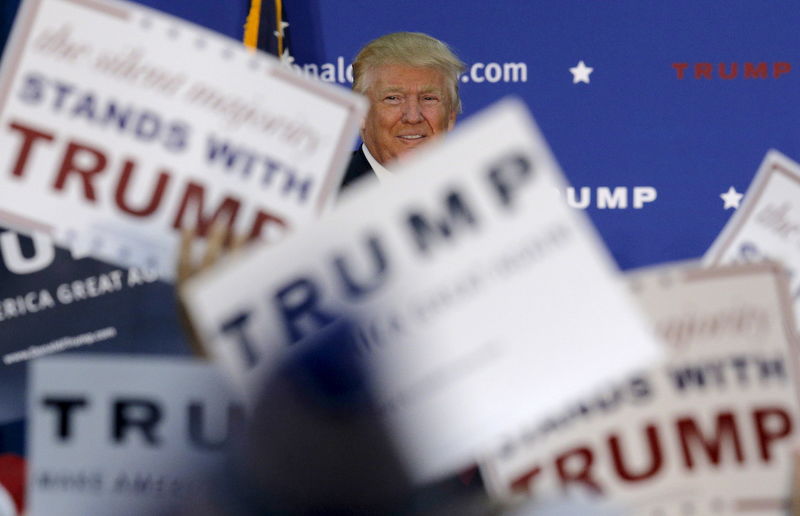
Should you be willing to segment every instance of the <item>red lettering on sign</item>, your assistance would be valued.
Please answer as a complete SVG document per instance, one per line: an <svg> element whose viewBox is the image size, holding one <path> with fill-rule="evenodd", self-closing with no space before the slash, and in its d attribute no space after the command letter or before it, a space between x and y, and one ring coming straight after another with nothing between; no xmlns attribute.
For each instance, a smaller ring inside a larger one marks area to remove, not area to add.
<svg viewBox="0 0 800 516"><path fill-rule="evenodd" d="M718 67L719 71L719 76L723 79L729 80L738 77L738 63L731 63L730 68L731 68L730 72L726 72L726 68L724 63L719 63Z"/></svg>
<svg viewBox="0 0 800 516"><path fill-rule="evenodd" d="M672 66L676 71L677 75L677 78L681 80L685 78L685 71L688 66L689 66L688 63L673 63Z"/></svg>
<svg viewBox="0 0 800 516"><path fill-rule="evenodd" d="M511 486L511 490L518 493L522 492L526 492L530 490L530 481L535 477L541 472L541 468L537 466L523 474L518 477L512 481Z"/></svg>
<svg viewBox="0 0 800 516"><path fill-rule="evenodd" d="M62 191L71 183L75 183L81 197L92 203L100 203L104 194L108 196L113 193L113 205L125 214L142 218L153 215L160 209L170 209L176 216L170 218L172 228L177 229L190 225L195 228L197 236L206 236L215 221L224 221L229 229L233 227L243 203L235 197L225 196L216 207L207 207L206 190L203 184L190 180L186 181L176 206L163 207L166 191L174 179L169 170L160 170L147 189L137 189L139 199L131 199L136 174L137 162L134 158L126 158L118 171L105 171L110 159L106 152L93 146L67 139L63 155L57 165L57 170L50 185L54 191ZM10 130L19 133L21 141L11 174L19 178L24 178L35 148L42 142L55 142L55 134L12 121L8 126ZM286 229L288 223L281 217L258 208L252 215L253 219L247 234L250 239L260 238L267 227L276 225ZM116 176L100 183L97 178L105 172Z"/></svg>
<svg viewBox="0 0 800 516"><path fill-rule="evenodd" d="M689 470L693 469L695 462L690 449L690 442L694 441L700 444L713 464L719 465L723 448L723 441L726 437L733 447L736 460L740 463L744 461L744 457L738 430L733 413L729 412L717 414L716 421L716 429L713 439L706 439L702 434L694 418L682 418L677 421L677 427L680 439L685 464Z"/></svg>
<svg viewBox="0 0 800 516"><path fill-rule="evenodd" d="M762 459L766 462L770 461L772 456L770 446L773 441L787 437L790 435L793 429L791 420L788 413L783 409L775 407L757 409L754 411L753 416L760 454ZM771 425L768 421L777 421L777 427Z"/></svg>
<svg viewBox="0 0 800 516"><path fill-rule="evenodd" d="M696 63L694 69L695 67L694 75L695 79L699 79L702 77L708 79L712 79L712 72L713 68L711 63Z"/></svg>
<svg viewBox="0 0 800 516"><path fill-rule="evenodd" d="M135 208L130 206L126 199L126 192L136 164L133 160L129 159L124 162L121 176L119 178L115 192L115 203L122 211L131 215L139 217L145 217L154 213L158 209L167 185L171 177L163 170L159 173L156 185L151 194L149 200L144 208Z"/></svg>
<svg viewBox="0 0 800 516"><path fill-rule="evenodd" d="M787 62L776 62L773 66L773 77L778 78L782 75L789 73L791 70L791 64Z"/></svg>
<svg viewBox="0 0 800 516"><path fill-rule="evenodd" d="M750 62L746 62L744 66L744 78L760 78L764 79L768 78L767 63L761 62L756 65Z"/></svg>
<svg viewBox="0 0 800 516"><path fill-rule="evenodd" d="M594 456L592 451L587 447L579 447L558 456L555 460L555 464L558 476L564 488L568 487L570 483L582 485L597 494L601 494L602 490L600 486L591 476L591 467L594 461ZM582 459L582 464L577 470L568 470L567 463L572 458Z"/></svg>
<svg viewBox="0 0 800 516"><path fill-rule="evenodd" d="M518 495L532 490L532 484L539 483L550 476L559 481L562 488L575 487L587 488L595 494L602 494L607 483L618 481L631 484L650 480L663 470L665 454L672 453L679 454L674 458L679 468L689 473L704 466L698 459L702 459L701 454L707 456L710 468L721 468L743 464L745 460L745 448L740 436L754 436L756 440L747 447L751 462L759 459L766 463L788 449L784 447L776 449L776 445L789 443L794 431L791 413L784 408L775 406L755 408L741 415L738 422L735 413L729 411L717 413L704 434L697 420L692 417L684 417L674 420L674 427L680 451L670 449L670 443L665 443L664 434L665 428L651 422L641 429L647 446L646 454L632 454L623 450L623 438L617 433L612 433L594 449L585 445L577 446L544 461L539 461L529 464L524 473L512 478L510 490ZM741 425L753 421L753 432ZM634 457L639 468L634 471L630 459ZM600 460L595 467L596 458L606 459L608 453L610 460Z"/></svg>
<svg viewBox="0 0 800 516"><path fill-rule="evenodd" d="M264 226L268 224L277 224L284 228L287 226L285 220L277 216L259 210L253 223L252 228L248 236L248 240L256 239L260 237Z"/></svg>
<svg viewBox="0 0 800 516"><path fill-rule="evenodd" d="M87 200L96 202L97 198L94 186L92 183L94 176L103 171L107 163L107 159L104 153L97 149L70 141L65 152L60 168L53 186L57 190L63 190L65 184L68 177L74 175L83 182L84 195ZM78 164L79 155L89 156L92 162L88 165L83 167Z"/></svg>
<svg viewBox="0 0 800 516"><path fill-rule="evenodd" d="M740 77L746 79L770 79L770 66L772 67L771 76L776 79L788 74L792 71L792 64L788 62L745 62L741 63L737 62L726 63L722 62L713 64L708 62L689 63L683 62L671 63L678 80L686 79L686 71L691 66L693 70L693 77L697 80L705 79L710 80L715 79L715 69L718 78L725 80L732 80Z"/></svg>
<svg viewBox="0 0 800 516"><path fill-rule="evenodd" d="M211 217L206 217L204 213L205 195L205 189L203 185L195 182L189 182L186 186L185 190L180 202L177 214L172 225L176 230L185 227L195 227L195 234L201 237L205 237L212 226L216 221L223 218L227 219L226 223L228 230L233 226L241 204L239 201L230 197L225 197L220 205L216 209ZM192 226L184 226L183 220L190 205L196 206L196 224Z"/></svg>
<svg viewBox="0 0 800 516"><path fill-rule="evenodd" d="M654 424L648 424L645 430L647 441L649 460L649 467L640 472L632 473L623 459L618 435L614 434L608 437L608 441L615 470L619 478L627 482L635 482L645 480L655 475L661 468L663 464L663 457L660 440L657 428Z"/></svg>
<svg viewBox="0 0 800 516"><path fill-rule="evenodd" d="M12 173L13 176L19 177L23 176L28 159L35 142L43 140L48 142L53 141L54 137L53 133L48 133L34 129L16 122L11 122L9 125L10 128L21 133L23 138L22 144L18 153Z"/></svg>

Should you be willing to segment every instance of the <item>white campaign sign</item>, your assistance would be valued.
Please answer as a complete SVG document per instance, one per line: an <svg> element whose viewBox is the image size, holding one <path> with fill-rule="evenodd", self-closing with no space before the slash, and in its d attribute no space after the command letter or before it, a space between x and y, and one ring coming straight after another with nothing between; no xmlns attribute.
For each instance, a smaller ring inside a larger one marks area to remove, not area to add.
<svg viewBox="0 0 800 516"><path fill-rule="evenodd" d="M562 204L556 193L563 177L523 104L507 99L461 125L444 142L422 149L396 172L396 181L361 186L321 221L286 239L280 246L256 248L188 284L184 297L210 355L223 364L239 384L250 391L279 355L342 313L357 315L360 328L359 348L377 377L379 402L405 449L413 474L425 480L469 464L476 452L501 434L552 410L598 383L655 358L659 346L622 287L616 269L584 216Z"/></svg>
<svg viewBox="0 0 800 516"><path fill-rule="evenodd" d="M748 263L768 259L779 262L790 271L790 294L793 299L795 316L800 322L800 165L777 151L771 150L767 154L745 196L742 204L731 218L704 258L705 263L710 266L733 263Z"/></svg>
<svg viewBox="0 0 800 516"><path fill-rule="evenodd" d="M3 57L0 87L0 223L25 232L40 231L51 234L57 244L121 265L155 268L167 279L173 276L178 228L197 226L203 236L214 219L229 223L241 234L275 240L288 228L304 223L319 214L334 198L367 102L350 92L303 78L284 67L271 55L250 52L240 43L157 11L117 0L25 0Z"/></svg>
<svg viewBox="0 0 800 516"><path fill-rule="evenodd" d="M799 436L796 373L799 340L793 326L785 274L771 263L704 269L697 264L651 268L630 274L631 286L669 350L664 363L607 386L568 409L551 415L526 428L482 462L482 472L492 493L502 498L521 496L544 497L575 489L593 494L633 515L736 514L785 514L793 467L792 452Z"/></svg>
<svg viewBox="0 0 800 516"><path fill-rule="evenodd" d="M226 446L234 421L243 415L243 407L235 402L224 378L213 365L197 360L167 358L61 356L32 362L32 375L29 380L27 512L30 516L108 514L126 515L165 514L191 499L225 457Z"/></svg>

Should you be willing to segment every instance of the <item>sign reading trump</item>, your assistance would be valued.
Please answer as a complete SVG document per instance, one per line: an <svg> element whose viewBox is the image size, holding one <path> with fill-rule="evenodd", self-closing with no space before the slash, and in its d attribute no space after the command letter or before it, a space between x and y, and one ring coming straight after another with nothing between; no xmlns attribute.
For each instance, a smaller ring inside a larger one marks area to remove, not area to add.
<svg viewBox="0 0 800 516"><path fill-rule="evenodd" d="M359 351L375 374L380 405L400 436L414 474L428 479L469 464L477 450L498 435L596 384L608 376L641 364L656 355L657 343L622 290L616 270L581 213L565 205L554 190L562 184L561 173L523 105L511 100L502 102L457 128L441 145L431 144L409 159L391 182L352 190L334 211L275 246L261 246L187 285L186 299L210 355L224 364L243 387L251 389L286 348L302 346L307 337L328 326L340 314L352 315L359 323Z"/></svg>

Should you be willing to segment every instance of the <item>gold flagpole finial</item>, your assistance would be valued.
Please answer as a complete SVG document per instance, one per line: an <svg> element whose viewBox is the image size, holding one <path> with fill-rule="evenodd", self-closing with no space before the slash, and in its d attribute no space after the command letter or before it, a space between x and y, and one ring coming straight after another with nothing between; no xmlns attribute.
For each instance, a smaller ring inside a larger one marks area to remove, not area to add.
<svg viewBox="0 0 800 516"><path fill-rule="evenodd" d="M261 13L261 0L252 0L250 9L245 26L243 41L245 46L252 50L256 50L258 43L258 37Z"/></svg>
<svg viewBox="0 0 800 516"><path fill-rule="evenodd" d="M278 43L278 57L283 56L284 44L283 19L282 8L282 0L275 0L276 24L276 32Z"/></svg>

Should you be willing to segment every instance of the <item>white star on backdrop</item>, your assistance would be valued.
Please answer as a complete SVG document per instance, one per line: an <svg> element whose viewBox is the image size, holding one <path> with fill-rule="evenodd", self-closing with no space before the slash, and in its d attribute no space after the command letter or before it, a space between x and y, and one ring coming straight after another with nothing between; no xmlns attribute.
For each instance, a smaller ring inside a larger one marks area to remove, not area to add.
<svg viewBox="0 0 800 516"><path fill-rule="evenodd" d="M732 185L726 192L720 195L724 202L724 209L726 210L731 208L738 209L742 198L744 194L737 192Z"/></svg>
<svg viewBox="0 0 800 516"><path fill-rule="evenodd" d="M289 23L285 21L281 21L280 24L280 29L272 32L277 37L283 37L284 35L284 29L288 28L289 27Z"/></svg>
<svg viewBox="0 0 800 516"><path fill-rule="evenodd" d="M573 76L573 84L578 84L576 83L583 82L589 85L590 81L589 75L593 72L594 69L590 67L587 67L583 60L580 60L577 66L570 68L570 71Z"/></svg>
<svg viewBox="0 0 800 516"><path fill-rule="evenodd" d="M294 63L295 59L294 57L290 55L289 47L285 47L280 57L280 62L285 66L290 67Z"/></svg>

